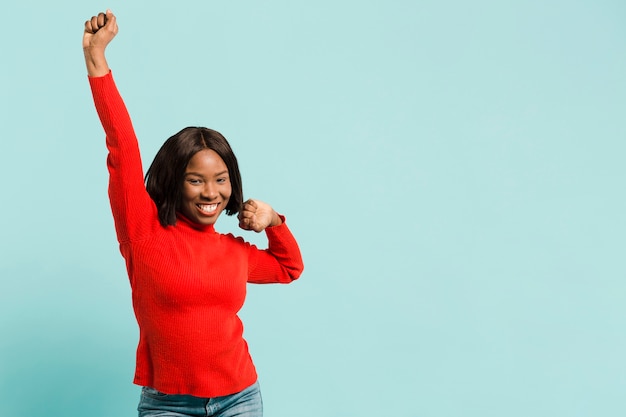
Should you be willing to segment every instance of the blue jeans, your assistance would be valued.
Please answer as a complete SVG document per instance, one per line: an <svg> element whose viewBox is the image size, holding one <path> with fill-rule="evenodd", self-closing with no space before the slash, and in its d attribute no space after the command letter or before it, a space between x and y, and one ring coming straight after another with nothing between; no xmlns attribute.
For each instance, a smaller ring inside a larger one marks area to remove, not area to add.
<svg viewBox="0 0 626 417"><path fill-rule="evenodd" d="M150 387L143 387L138 408L139 417L263 417L262 399L258 382L238 393L226 396L210 398L204 398L187 395L171 395L162 393Z"/></svg>

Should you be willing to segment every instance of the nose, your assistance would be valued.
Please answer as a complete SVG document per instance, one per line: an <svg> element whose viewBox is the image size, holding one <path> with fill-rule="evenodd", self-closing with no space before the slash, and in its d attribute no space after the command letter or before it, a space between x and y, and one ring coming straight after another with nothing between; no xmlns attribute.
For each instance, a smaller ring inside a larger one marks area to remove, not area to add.
<svg viewBox="0 0 626 417"><path fill-rule="evenodd" d="M216 199L218 194L216 186L210 182L206 182L201 194L202 198L206 199L210 201Z"/></svg>

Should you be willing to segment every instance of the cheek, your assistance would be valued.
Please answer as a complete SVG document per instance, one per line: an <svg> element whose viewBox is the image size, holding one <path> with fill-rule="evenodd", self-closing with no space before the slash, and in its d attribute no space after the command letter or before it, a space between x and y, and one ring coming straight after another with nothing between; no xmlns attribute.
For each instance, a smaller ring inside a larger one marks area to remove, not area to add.
<svg viewBox="0 0 626 417"><path fill-rule="evenodd" d="M195 195L194 194L193 189L185 185L183 185L181 192L181 203L183 203L193 199Z"/></svg>

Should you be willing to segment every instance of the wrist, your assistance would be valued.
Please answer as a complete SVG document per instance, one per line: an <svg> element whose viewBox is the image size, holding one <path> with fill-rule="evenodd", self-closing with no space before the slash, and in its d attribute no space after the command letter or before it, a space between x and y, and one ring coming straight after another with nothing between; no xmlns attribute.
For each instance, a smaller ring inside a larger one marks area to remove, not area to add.
<svg viewBox="0 0 626 417"><path fill-rule="evenodd" d="M96 45L86 45L88 46L83 46L83 49L85 56L94 59L104 58L105 56L105 47L100 46Z"/></svg>
<svg viewBox="0 0 626 417"><path fill-rule="evenodd" d="M281 217L278 213L274 211L271 223L270 223L269 227L273 227L281 225L283 222L282 218Z"/></svg>

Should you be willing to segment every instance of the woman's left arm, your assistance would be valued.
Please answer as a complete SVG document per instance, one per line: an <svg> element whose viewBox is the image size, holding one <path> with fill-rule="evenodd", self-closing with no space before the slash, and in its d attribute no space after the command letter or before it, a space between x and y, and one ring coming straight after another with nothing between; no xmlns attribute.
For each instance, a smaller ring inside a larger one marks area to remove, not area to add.
<svg viewBox="0 0 626 417"><path fill-rule="evenodd" d="M285 218L279 215L266 203L256 200L247 200L239 214L240 227L246 230L253 230L257 232L265 230L268 239L269 247L265 250L259 250L252 246L250 253L248 281L252 283L289 283L300 277L304 267L298 244L285 222Z"/></svg>

